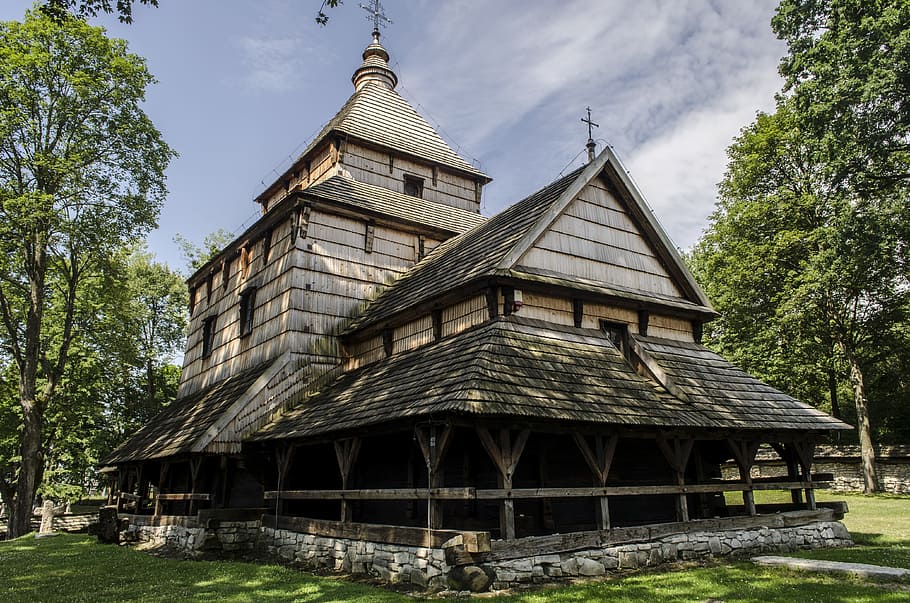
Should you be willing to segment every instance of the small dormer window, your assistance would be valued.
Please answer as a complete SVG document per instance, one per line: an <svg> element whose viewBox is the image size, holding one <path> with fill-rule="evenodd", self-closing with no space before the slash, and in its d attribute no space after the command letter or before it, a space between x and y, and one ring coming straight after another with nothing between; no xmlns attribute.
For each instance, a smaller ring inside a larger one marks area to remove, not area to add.
<svg viewBox="0 0 910 603"><path fill-rule="evenodd" d="M628 325L621 323L617 323L601 320L600 325L602 331L610 341L624 356L628 358L628 351L629 347L628 338Z"/></svg>
<svg viewBox="0 0 910 603"><path fill-rule="evenodd" d="M423 187L424 182L423 179L409 175L404 175L404 193L411 196L418 197L422 197Z"/></svg>

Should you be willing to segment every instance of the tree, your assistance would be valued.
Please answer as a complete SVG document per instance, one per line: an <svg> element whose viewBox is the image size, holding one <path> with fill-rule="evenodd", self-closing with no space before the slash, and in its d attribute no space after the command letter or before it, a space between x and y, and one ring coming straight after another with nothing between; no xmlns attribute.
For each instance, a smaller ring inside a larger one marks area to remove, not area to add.
<svg viewBox="0 0 910 603"><path fill-rule="evenodd" d="M119 248L148 231L154 224L165 194L165 170L173 154L141 107L145 89L153 80L141 58L127 52L126 41L106 38L103 31L75 18L51 19L37 11L29 11L22 22L0 23L0 310L4 358L15 366L21 423L18 438L18 462L11 470L0 472L0 488L10 507L9 536L26 533L34 497L42 478L46 449L45 418L53 409L61 382L66 378L71 347L78 333L82 290Z"/></svg>
<svg viewBox="0 0 910 603"><path fill-rule="evenodd" d="M158 7L158 0L116 0L116 4L110 0L46 0L40 9L44 14L51 18L59 21L72 15L80 18L95 17L100 12L111 14L116 11L119 20L124 23L132 23L132 9L134 4L150 5L154 7Z"/></svg>
<svg viewBox="0 0 910 603"><path fill-rule="evenodd" d="M910 3L905 0L782 0L772 24L775 33L789 45L780 69L798 109L801 128L822 143L834 185L850 188L859 199L876 199L883 192L905 187L910 177Z"/></svg>
<svg viewBox="0 0 910 603"><path fill-rule="evenodd" d="M838 414L837 394L846 368L852 388L867 493L876 490L876 483L870 414L868 376L887 354L900 353L910 300L902 259L907 243L899 217L905 203L896 193L868 204L855 196L828 167L826 145L800 128L801 116L797 102L781 97L776 113L759 116L728 149L729 163L709 229L692 254L693 269L724 317L708 331L718 347L774 383L817 402L826 381L831 409Z"/></svg>
<svg viewBox="0 0 910 603"><path fill-rule="evenodd" d="M220 228L204 236L202 246L196 244L185 237L178 233L174 238L174 242L178 244L187 263L187 268L191 274L200 268L212 258L219 253L233 241L235 237L232 232Z"/></svg>

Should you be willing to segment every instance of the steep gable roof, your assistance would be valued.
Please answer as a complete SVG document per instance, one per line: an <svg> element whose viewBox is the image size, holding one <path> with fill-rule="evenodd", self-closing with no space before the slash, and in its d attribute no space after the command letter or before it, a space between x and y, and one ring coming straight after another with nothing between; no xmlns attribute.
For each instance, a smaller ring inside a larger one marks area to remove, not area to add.
<svg viewBox="0 0 910 603"><path fill-rule="evenodd" d="M707 299L613 152L608 147L594 161L556 181L498 214L483 224L441 245L422 261L396 281L365 309L364 313L349 326L348 332L385 320L406 309L449 291L457 289L481 277L499 275L541 281L628 298L655 301L710 316L715 314ZM680 298L640 291L609 283L602 283L521 266L521 259L546 233L586 186L601 175L605 175L615 187L676 284L686 297Z"/></svg>
<svg viewBox="0 0 910 603"><path fill-rule="evenodd" d="M337 114L328 122L301 155L301 159L309 155L333 131L386 147L414 157L425 159L480 178L485 181L491 180L486 174L471 165L451 149L419 113L393 89L376 82L367 82L352 95Z"/></svg>

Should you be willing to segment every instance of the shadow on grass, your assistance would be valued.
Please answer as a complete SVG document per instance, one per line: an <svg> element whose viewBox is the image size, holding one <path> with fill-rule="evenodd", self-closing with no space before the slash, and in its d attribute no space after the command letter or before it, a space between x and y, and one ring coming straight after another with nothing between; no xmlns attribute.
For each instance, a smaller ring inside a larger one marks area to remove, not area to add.
<svg viewBox="0 0 910 603"><path fill-rule="evenodd" d="M53 538L37 539L26 537L0 545L0 582L3 586L5 602L32 601L159 601L173 603L180 601L247 601L266 602L303 601L316 603L332 601L404 601L403 597L392 592L328 577L317 577L280 566L229 562L204 562L182 561L154 557L127 548L98 544L84 536L61 535Z"/></svg>

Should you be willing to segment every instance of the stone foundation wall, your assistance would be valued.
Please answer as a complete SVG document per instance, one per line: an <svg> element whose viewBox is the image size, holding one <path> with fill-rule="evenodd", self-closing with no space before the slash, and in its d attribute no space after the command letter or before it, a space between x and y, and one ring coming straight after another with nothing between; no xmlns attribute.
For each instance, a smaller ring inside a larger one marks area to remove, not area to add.
<svg viewBox="0 0 910 603"><path fill-rule="evenodd" d="M449 568L445 561L445 555L443 549L416 547L319 536L266 527L261 527L259 537L260 550L288 561L295 561L306 567L317 569L326 568L333 571L355 574L367 574L385 582L394 583L407 583L423 589L440 590L446 588L446 573Z"/></svg>
<svg viewBox="0 0 910 603"><path fill-rule="evenodd" d="M539 583L562 578L602 576L611 571L649 567L671 562L729 556L744 556L762 553L779 552L853 545L850 535L841 522L829 521L788 528L759 527L754 529L713 532L694 532L670 535L651 542L629 544L493 562L485 564L495 575L493 588L497 589L530 583Z"/></svg>
<svg viewBox="0 0 910 603"><path fill-rule="evenodd" d="M859 452L859 446L848 445L818 446L813 464L813 473L829 473L834 475L834 479L826 489L837 492L861 492L865 489ZM910 494L910 446L876 446L876 470L881 491L896 494ZM756 462L751 471L753 478L774 478L787 476L787 467L777 454L762 448L756 457ZM724 479L739 480L739 472L734 463L728 463L721 468Z"/></svg>
<svg viewBox="0 0 910 603"><path fill-rule="evenodd" d="M809 521L801 525L782 526L788 514L768 515L769 523L778 523L775 527L757 525L749 528L679 531L645 541L616 543L567 551L519 556L515 552L510 559L495 542L491 553L479 553L467 560L453 561L442 548L419 547L315 535L264 526L258 521L209 522L208 528L190 519L178 524L154 525L131 523L124 533L124 540L180 549L193 556L205 551L255 552L310 568L370 576L385 582L410 584L419 589L440 590L452 587L452 577L458 584L457 588L498 589L570 578L603 576L610 571L651 567L669 562L852 545L851 537L839 521Z"/></svg>

